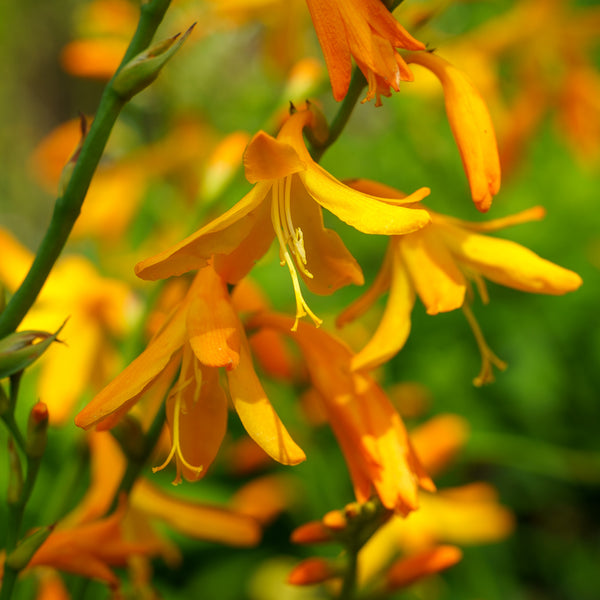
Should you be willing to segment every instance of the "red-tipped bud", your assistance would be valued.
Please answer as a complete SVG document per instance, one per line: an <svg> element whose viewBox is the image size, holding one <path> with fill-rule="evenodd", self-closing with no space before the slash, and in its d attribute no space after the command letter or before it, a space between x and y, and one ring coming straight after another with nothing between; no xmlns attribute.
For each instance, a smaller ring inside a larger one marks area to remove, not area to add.
<svg viewBox="0 0 600 600"><path fill-rule="evenodd" d="M444 570L454 565L460 561L462 557L462 552L458 547L447 545L433 548L412 556L400 559L393 564L388 571L386 577L386 587L390 591L409 586L416 581Z"/></svg>
<svg viewBox="0 0 600 600"><path fill-rule="evenodd" d="M325 559L316 557L304 560L294 568L288 577L288 583L292 585L311 585L321 583L339 575L337 569Z"/></svg>
<svg viewBox="0 0 600 600"><path fill-rule="evenodd" d="M41 458L45 452L47 441L48 420L49 418L48 409L46 404L38 401L32 408L29 415L27 430L27 455L32 458Z"/></svg>

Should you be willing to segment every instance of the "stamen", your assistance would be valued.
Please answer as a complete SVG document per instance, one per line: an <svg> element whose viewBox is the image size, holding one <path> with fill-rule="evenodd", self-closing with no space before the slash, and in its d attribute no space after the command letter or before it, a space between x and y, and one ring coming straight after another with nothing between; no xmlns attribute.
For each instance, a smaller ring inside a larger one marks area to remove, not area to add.
<svg viewBox="0 0 600 600"><path fill-rule="evenodd" d="M287 177L274 183L272 190L273 195L271 209L271 216L274 229L280 248L280 265L287 265L292 281L296 302L296 316L292 331L296 331L300 319L308 314L318 328L322 321L311 310L303 297L297 272L296 266L307 276L312 278L312 274L306 269L306 255L303 240L303 234L300 228L294 229L291 217L290 203L291 193L291 177ZM292 250L295 260L293 260L288 248Z"/></svg>
<svg viewBox="0 0 600 600"><path fill-rule="evenodd" d="M174 456L178 459L177 470L177 474L173 484L177 485L182 482L180 470L180 463L189 470L197 477L204 469L203 465L197 466L192 465L184 458L180 442L180 414L185 412L182 408L181 404L182 398L182 392L185 387L191 383L191 378L183 384L179 386L175 393L175 400L173 420L172 445L171 449L165 461L159 466L152 468L152 472L155 473L162 470L170 463Z"/></svg>
<svg viewBox="0 0 600 600"><path fill-rule="evenodd" d="M471 310L470 306L465 302L462 307L463 312L471 328L481 354L482 364L479 375L473 380L473 384L478 387L490 383L494 382L493 366L504 371L507 367L507 363L498 358L488 345L484 337L480 327Z"/></svg>

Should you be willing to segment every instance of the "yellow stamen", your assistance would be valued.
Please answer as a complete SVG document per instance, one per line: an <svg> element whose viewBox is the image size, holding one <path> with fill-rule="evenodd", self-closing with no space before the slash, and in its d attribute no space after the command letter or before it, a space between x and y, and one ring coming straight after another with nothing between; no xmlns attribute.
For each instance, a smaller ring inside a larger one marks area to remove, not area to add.
<svg viewBox="0 0 600 600"><path fill-rule="evenodd" d="M165 461L159 466L151 468L153 473L163 470L171 461L176 456L178 463L177 475L172 484L177 485L182 482L179 466L181 464L198 476L204 469L203 465L197 466L192 465L184 458L180 443L180 414L185 412L182 406L182 392L192 382L191 378L175 387L173 392L175 399L172 435L172 447ZM196 384L196 391L194 401L196 401L199 386Z"/></svg>
<svg viewBox="0 0 600 600"><path fill-rule="evenodd" d="M322 321L311 310L303 297L297 272L296 267L307 277L312 278L313 276L306 267L307 260L304 246L302 229L294 227L291 216L291 175L274 183L272 191L273 195L271 209L271 214L274 230L280 246L280 265L287 265L292 281L296 302L296 316L292 331L297 329L299 319L308 314L318 328Z"/></svg>
<svg viewBox="0 0 600 600"><path fill-rule="evenodd" d="M494 382L493 366L504 371L507 367L507 363L498 358L488 345L484 337L480 327L468 304L464 303L462 307L463 312L471 328L481 354L482 364L479 375L473 380L473 384L478 387L490 383Z"/></svg>

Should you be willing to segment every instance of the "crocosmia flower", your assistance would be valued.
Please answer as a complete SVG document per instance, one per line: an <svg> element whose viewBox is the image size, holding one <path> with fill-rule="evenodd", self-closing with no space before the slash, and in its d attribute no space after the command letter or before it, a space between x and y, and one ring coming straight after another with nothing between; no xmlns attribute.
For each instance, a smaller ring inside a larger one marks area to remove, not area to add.
<svg viewBox="0 0 600 600"><path fill-rule="evenodd" d="M577 289L582 282L578 274L546 260L519 244L482 234L512 225L542 218L545 212L540 206L515 215L483 223L466 222L439 214L431 211L432 223L420 231L404 236L392 236L383 265L371 288L337 318L339 325L349 322L365 312L383 292L389 291L388 300L380 323L372 338L353 360L353 368L372 368L388 360L404 346L410 332L411 324L410 317L417 294L431 315L454 310L463 306L470 279L475 282L484 300L488 300L483 278L525 292L558 295ZM392 195L395 190L372 182L358 181L353 183L358 189Z"/></svg>
<svg viewBox="0 0 600 600"><path fill-rule="evenodd" d="M335 232L324 227L321 207L325 208L356 229L368 234L399 235L416 231L428 223L430 218L426 210L409 206L429 195L429 189L423 188L402 199L384 199L354 190L335 179L311 158L303 138L303 129L314 124L314 113L308 109L293 113L284 124L276 139L261 131L253 137L244 156L246 178L256 186L227 212L175 246L136 265L136 274L144 279L154 280L181 274L205 266L212 258L216 271L229 283L237 283L267 251L274 237L279 242L281 264L287 266L292 280L297 305L295 327L299 318L308 314L317 325L321 321L310 309L302 294L298 273L312 292L323 295L328 294L349 283L362 284L363 279L360 267Z"/></svg>
<svg viewBox="0 0 600 600"><path fill-rule="evenodd" d="M367 80L368 92L365 101L376 97L376 105L381 105L380 96L391 96L390 88L398 92L400 81L412 81L413 76L405 61L395 49L418 50L425 50L424 44L412 37L395 19L381 0L307 0L308 5L329 73L334 97L338 101L343 99L347 93L350 81L353 58Z"/></svg>
<svg viewBox="0 0 600 600"><path fill-rule="evenodd" d="M242 325L231 304L225 283L209 265L198 272L186 296L176 307L141 355L91 401L76 417L75 424L86 429L96 425L98 429L109 429L150 389L167 381L167 388L179 368L179 375L167 398L167 417L173 446L165 465L173 458L177 462L177 483L182 476L189 480L200 479L214 459L226 431L228 398L219 381L219 368L225 368L231 402L250 436L274 459L284 464L296 464L305 459L304 453L292 439L271 405L254 370L251 355Z"/></svg>

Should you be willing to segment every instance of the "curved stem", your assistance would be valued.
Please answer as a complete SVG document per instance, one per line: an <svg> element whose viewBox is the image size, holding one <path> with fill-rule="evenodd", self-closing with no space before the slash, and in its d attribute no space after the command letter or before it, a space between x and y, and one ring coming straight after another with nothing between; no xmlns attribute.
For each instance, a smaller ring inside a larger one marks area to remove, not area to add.
<svg viewBox="0 0 600 600"><path fill-rule="evenodd" d="M80 153L64 193L57 199L50 224L40 245L33 263L26 277L0 316L0 337L7 335L16 329L35 301L53 266L63 249L79 214L89 186L115 122L126 101L117 94L113 88L114 76L104 90L95 119L86 138L83 142ZM169 6L171 0L150 0L142 5L138 26L117 72L128 62L148 46L165 13Z"/></svg>
<svg viewBox="0 0 600 600"><path fill-rule="evenodd" d="M366 81L361 71L355 67L347 94L342 102L338 111L331 124L327 140L321 144L317 144L314 140L310 140L311 144L310 152L313 159L318 162L327 149L337 140L345 127L366 85Z"/></svg>

